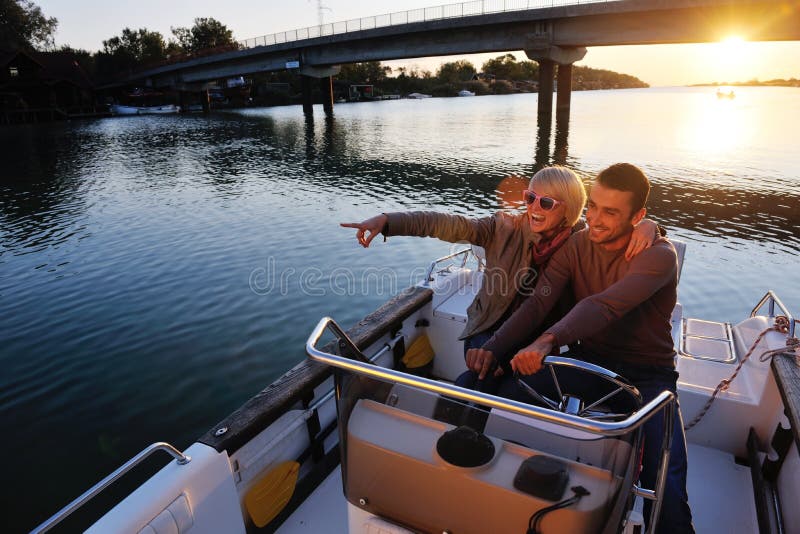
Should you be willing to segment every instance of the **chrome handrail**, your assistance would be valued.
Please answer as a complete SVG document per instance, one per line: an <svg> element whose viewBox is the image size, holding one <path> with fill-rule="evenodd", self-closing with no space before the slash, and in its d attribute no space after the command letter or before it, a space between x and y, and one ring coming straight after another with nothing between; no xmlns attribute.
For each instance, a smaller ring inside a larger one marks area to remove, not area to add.
<svg viewBox="0 0 800 534"><path fill-rule="evenodd" d="M191 457L185 454L166 442L158 442L150 445L113 472L34 529L30 534L38 534L46 532L51 529L103 490L156 451L162 450L168 453L176 460L179 465L185 465L191 461Z"/></svg>
<svg viewBox="0 0 800 534"><path fill-rule="evenodd" d="M792 339L795 335L795 328L797 321L790 312L786 306L772 290L768 290L768 291L754 308L751 312L750 317L755 317L757 313L765 304L769 303L769 317L775 317L775 306L777 305L787 318L789 323L788 337Z"/></svg>
<svg viewBox="0 0 800 534"><path fill-rule="evenodd" d="M331 327L335 334L345 336L342 340L349 345L356 346L334 320L324 316L314 329L306 342L306 352L311 359L344 370L376 379L418 388L425 391L503 410L540 420L606 437L620 436L638 428L664 408L665 413L661 455L655 488L651 490L642 489L635 485L632 491L654 501L651 510L648 532L654 534L661 508L669 461L675 413L675 395L667 390L663 391L639 410L623 420L610 422L587 419L480 392L366 363L324 352L315 347L327 327Z"/></svg>
<svg viewBox="0 0 800 534"><path fill-rule="evenodd" d="M659 410L674 401L674 394L668 391L664 391L636 412L622 421L594 421L512 400L498 397L481 392L417 376L328 353L316 348L316 344L329 325L334 325L337 330L342 331L330 317L324 317L319 322L307 340L306 351L310 359L358 374L382 380L418 388L432 393L444 395L462 400L508 411L518 414L607 437L622 435L641 426Z"/></svg>
<svg viewBox="0 0 800 534"><path fill-rule="evenodd" d="M463 268L468 260L471 248L467 248L455 252L451 254L441 257L431 262L425 276L424 281L425 283L433 281L433 272L437 264L460 255L464 255L461 266Z"/></svg>

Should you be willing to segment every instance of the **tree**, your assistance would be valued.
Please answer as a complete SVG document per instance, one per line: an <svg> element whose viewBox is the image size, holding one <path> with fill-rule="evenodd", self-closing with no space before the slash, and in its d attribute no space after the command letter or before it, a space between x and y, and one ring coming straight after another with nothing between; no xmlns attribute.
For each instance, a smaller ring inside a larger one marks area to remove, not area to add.
<svg viewBox="0 0 800 534"><path fill-rule="evenodd" d="M172 27L171 30L178 43L186 52L193 53L206 49L224 46L237 47L237 43L233 40L233 33L225 25L213 18L194 18L194 24L191 28L179 27Z"/></svg>
<svg viewBox="0 0 800 534"><path fill-rule="evenodd" d="M87 50L83 49L76 49L68 45L63 45L55 51L65 54L68 54L73 57L75 61L77 61L82 69L92 78L94 78L96 71L95 54L93 54Z"/></svg>
<svg viewBox="0 0 800 534"><path fill-rule="evenodd" d="M442 83L457 84L466 81L471 80L476 73L476 69L472 63L466 60L460 60L442 64L437 71L436 76Z"/></svg>
<svg viewBox="0 0 800 534"><path fill-rule="evenodd" d="M483 73L494 75L495 79L514 80L532 80L538 77L539 68L536 62L527 60L518 62L513 54L509 53L489 60L483 64L482 69Z"/></svg>
<svg viewBox="0 0 800 534"><path fill-rule="evenodd" d="M385 80L388 74L391 74L392 70L391 67L381 65L379 61L357 63L341 65L341 70L338 76L339 79L349 81L353 83L365 83L374 84L379 83Z"/></svg>
<svg viewBox="0 0 800 534"><path fill-rule="evenodd" d="M0 0L0 48L13 49L21 48L30 49L42 49L54 46L54 33L58 25L58 20L53 17L46 17L38 6L30 0Z"/></svg>
<svg viewBox="0 0 800 534"><path fill-rule="evenodd" d="M167 47L162 35L158 32L150 31L144 28L133 30L129 28L124 28L121 35L103 41L103 50L96 55L97 71L102 74L113 75L125 70L132 69L147 64L165 60Z"/></svg>

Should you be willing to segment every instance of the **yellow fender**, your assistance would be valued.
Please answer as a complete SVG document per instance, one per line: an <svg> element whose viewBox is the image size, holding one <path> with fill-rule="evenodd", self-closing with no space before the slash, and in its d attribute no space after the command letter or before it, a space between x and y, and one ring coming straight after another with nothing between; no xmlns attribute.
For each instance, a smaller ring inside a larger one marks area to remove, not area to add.
<svg viewBox="0 0 800 534"><path fill-rule="evenodd" d="M405 354L400 361L409 369L413 369L421 367L431 362L434 357L434 352L427 335L422 334L408 348Z"/></svg>
<svg viewBox="0 0 800 534"><path fill-rule="evenodd" d="M292 496L296 485L300 463L293 461L286 461L278 465L265 475L262 479L249 489L245 496L245 506L250 517L255 525L260 528L266 525L275 518L288 503Z"/></svg>

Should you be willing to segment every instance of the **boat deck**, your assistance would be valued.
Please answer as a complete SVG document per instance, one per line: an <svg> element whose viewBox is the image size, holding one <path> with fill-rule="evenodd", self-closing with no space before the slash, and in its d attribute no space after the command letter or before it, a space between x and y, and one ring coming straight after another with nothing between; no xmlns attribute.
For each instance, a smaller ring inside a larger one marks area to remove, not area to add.
<svg viewBox="0 0 800 534"><path fill-rule="evenodd" d="M341 467L337 467L315 490L281 526L276 532L280 534L291 534L324 532L332 534L346 534L348 530L348 525L346 501L342 491Z"/></svg>
<svg viewBox="0 0 800 534"><path fill-rule="evenodd" d="M750 471L749 467L737 464L733 456L724 452L690 443L688 447L689 470L687 484L695 529L698 534L710 534L720 532L758 532ZM285 522L276 532L280 534L294 534L315 532L348 533L348 525L346 503L342 491L341 471L338 467Z"/></svg>
<svg viewBox="0 0 800 534"><path fill-rule="evenodd" d="M737 533L753 533L759 531L756 513L750 468L736 463L733 455L699 445L688 443L688 473L687 488L695 529L698 534L722 532Z"/></svg>

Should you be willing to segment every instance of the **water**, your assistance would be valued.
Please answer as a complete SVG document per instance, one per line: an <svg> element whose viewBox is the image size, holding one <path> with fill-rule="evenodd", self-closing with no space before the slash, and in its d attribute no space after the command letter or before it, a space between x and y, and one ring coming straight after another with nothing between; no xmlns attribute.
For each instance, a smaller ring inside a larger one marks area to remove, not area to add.
<svg viewBox="0 0 800 534"><path fill-rule="evenodd" d="M737 88L736 100L717 100L711 88L676 88L574 93L570 132L536 132L536 94L337 105L333 121L324 119L320 108L308 123L298 107L253 109L207 116L137 117L0 129L4 166L0 197L0 421L4 430L2 499L7 531L30 529L151 442L165 440L183 448L301 359L306 336L323 314L349 326L420 276L420 269L451 247L433 239L393 238L365 250L336 222L360 220L383 210L430 209L482 216L504 206L497 190L505 176L531 174L536 161L563 161L588 177L609 164L626 160L640 165L654 182L649 213L674 236L689 242L679 295L689 316L732 321L741 320L767 289L775 289L795 312L800 312L800 275L796 268L800 244L800 159L795 146L800 134L800 88Z"/></svg>

